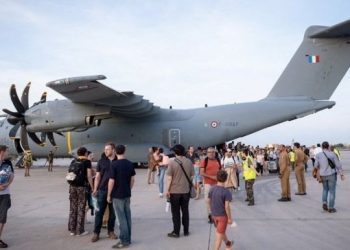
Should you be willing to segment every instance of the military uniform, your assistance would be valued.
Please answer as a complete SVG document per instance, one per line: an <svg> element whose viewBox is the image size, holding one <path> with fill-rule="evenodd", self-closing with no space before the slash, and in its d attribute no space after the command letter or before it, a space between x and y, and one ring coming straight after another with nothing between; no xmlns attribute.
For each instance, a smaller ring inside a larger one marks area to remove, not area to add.
<svg viewBox="0 0 350 250"><path fill-rule="evenodd" d="M280 176L281 181L281 185L282 193L281 192L282 199L286 200L290 200L291 196L290 189L290 183L289 181L290 171L289 167L290 163L289 157L287 153L288 152L282 151L279 156Z"/></svg>
<svg viewBox="0 0 350 250"><path fill-rule="evenodd" d="M298 147L295 151L295 156L296 160L295 173L298 185L298 192L295 194L302 195L306 194L306 190L305 175L304 177L305 171L305 163L306 163L308 158L303 151L299 148Z"/></svg>
<svg viewBox="0 0 350 250"><path fill-rule="evenodd" d="M52 172L53 168L53 161L54 155L52 151L50 151L50 153L48 155L48 165L49 163L48 167L48 171L51 172Z"/></svg>
<svg viewBox="0 0 350 250"><path fill-rule="evenodd" d="M23 165L25 169L25 175L24 175L25 177L30 176L29 171L29 170L32 165L32 156L31 152L25 152L24 154L23 161Z"/></svg>

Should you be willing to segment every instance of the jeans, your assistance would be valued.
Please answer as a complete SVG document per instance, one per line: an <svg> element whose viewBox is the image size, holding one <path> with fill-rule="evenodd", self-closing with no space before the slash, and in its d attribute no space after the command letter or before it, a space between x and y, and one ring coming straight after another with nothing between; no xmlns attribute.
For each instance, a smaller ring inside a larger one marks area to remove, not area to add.
<svg viewBox="0 0 350 250"><path fill-rule="evenodd" d="M116 218L112 203L109 204L107 201L107 190L98 190L97 195L97 202L99 210L95 212L95 220L94 233L99 235L100 233L103 221L103 217L107 206L107 204L109 209L108 228L108 233L113 232L114 232L115 222L116 222Z"/></svg>
<svg viewBox="0 0 350 250"><path fill-rule="evenodd" d="M189 204L190 196L187 192L186 194L170 194L170 199L172 216L173 224L173 231L178 235L180 234L181 220L181 216L180 211L181 209L182 215L182 223L184 230L185 234L189 232Z"/></svg>
<svg viewBox="0 0 350 250"><path fill-rule="evenodd" d="M119 221L119 225L120 233L119 237L122 244L127 245L131 244L131 225L132 227L131 220L130 199L130 198L119 199L113 198L113 204L115 213L118 217Z"/></svg>
<svg viewBox="0 0 350 250"><path fill-rule="evenodd" d="M323 176L322 175L323 193L322 198L323 204L327 204L327 199L329 196L329 201L328 208L330 209L334 208L336 192L336 184L337 178L336 174L331 174L333 175Z"/></svg>
<svg viewBox="0 0 350 250"><path fill-rule="evenodd" d="M159 193L162 193L163 195L164 189L164 178L166 170L166 167L164 166L160 166L159 169L158 181L159 189Z"/></svg>

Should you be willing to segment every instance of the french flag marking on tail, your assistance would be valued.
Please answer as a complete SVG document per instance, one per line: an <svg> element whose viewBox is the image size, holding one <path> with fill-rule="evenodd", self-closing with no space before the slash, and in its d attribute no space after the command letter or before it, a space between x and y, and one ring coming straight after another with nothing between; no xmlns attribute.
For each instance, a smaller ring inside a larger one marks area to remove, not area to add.
<svg viewBox="0 0 350 250"><path fill-rule="evenodd" d="M307 59L309 64L313 64L321 62L320 61L320 56L318 55L306 55Z"/></svg>

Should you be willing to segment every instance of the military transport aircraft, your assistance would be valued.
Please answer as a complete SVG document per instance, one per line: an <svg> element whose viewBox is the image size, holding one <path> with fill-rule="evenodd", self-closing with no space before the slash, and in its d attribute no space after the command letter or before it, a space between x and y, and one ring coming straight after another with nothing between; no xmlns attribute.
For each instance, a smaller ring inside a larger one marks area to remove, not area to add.
<svg viewBox="0 0 350 250"><path fill-rule="evenodd" d="M160 146L168 149L178 143L206 147L244 136L270 126L306 116L334 106L336 102L328 100L349 68L350 60L350 20L330 27L312 26L306 30L303 41L275 85L267 96L261 100L255 102L182 110L161 108L133 92L119 92L99 83L107 77L101 75L66 78L50 82L45 84L68 99L62 100L46 101L46 93L43 94L40 101L29 107L28 100L30 84L25 87L20 100L13 84L10 89L10 95L16 111L2 110L8 115L0 124L0 143L10 145L11 154L20 154L25 150L31 150L35 156L46 156L53 146L59 145L56 156L67 156L81 145L98 154L103 151L104 142L111 141L127 145L128 158L135 162L144 162L148 148L152 146ZM52 147L44 143L48 139ZM28 143L28 136L32 139Z"/></svg>

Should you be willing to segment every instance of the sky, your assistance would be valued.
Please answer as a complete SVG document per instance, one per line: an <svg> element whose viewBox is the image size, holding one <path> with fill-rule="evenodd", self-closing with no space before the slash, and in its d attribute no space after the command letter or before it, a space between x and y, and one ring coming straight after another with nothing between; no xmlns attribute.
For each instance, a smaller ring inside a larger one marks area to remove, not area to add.
<svg viewBox="0 0 350 250"><path fill-rule="evenodd" d="M320 25L330 26L349 19L350 2L337 0L333 1L300 0L292 1L251 1L165 0L45 1L38 0L34 1L0 0L0 43L0 107L14 110L9 95L10 84L15 83L20 94L28 81L32 82L30 97L30 103L38 101L43 91L48 91L48 100L64 98L45 86L47 82L65 77L104 74L107 78L102 83L117 90L132 91L143 96L159 106L166 108L170 107L182 109L236 103L255 101L263 98L267 95L300 44L307 26ZM335 107L304 118L280 124L238 139L251 145L264 145L270 143L281 143L290 144L293 140L309 145L327 140L332 143L350 143L350 98L350 73L347 73L330 99L337 103Z"/></svg>

